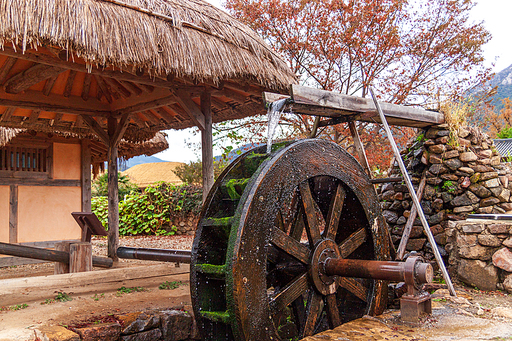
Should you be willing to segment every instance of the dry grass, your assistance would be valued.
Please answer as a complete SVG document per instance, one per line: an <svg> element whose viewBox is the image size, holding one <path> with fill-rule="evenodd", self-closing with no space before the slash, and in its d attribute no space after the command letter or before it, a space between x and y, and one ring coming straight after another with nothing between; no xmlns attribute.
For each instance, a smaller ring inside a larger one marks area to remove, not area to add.
<svg viewBox="0 0 512 341"><path fill-rule="evenodd" d="M183 182L178 178L174 172L175 168L184 164L180 162L160 162L158 163L149 163L136 165L121 173L128 176L132 182L143 188L148 186L156 182L163 181L177 185Z"/></svg>
<svg viewBox="0 0 512 341"><path fill-rule="evenodd" d="M0 0L0 47L13 45L17 49L25 50L39 46L57 47L68 51L68 56L77 56L93 66L102 67L112 65L129 71L148 70L151 75L168 75L191 78L195 81L220 83L224 79L249 79L271 89L285 89L295 81L294 76L282 59L266 45L256 33L226 13L201 0L76 0L72 1L52 0Z"/></svg>
<svg viewBox="0 0 512 341"><path fill-rule="evenodd" d="M453 101L449 100L441 104L441 111L444 115L445 119L445 123L447 123L449 131L450 131L449 142L452 146L459 146L459 138L458 133L459 129L467 125L467 119L470 114L473 107L469 101Z"/></svg>

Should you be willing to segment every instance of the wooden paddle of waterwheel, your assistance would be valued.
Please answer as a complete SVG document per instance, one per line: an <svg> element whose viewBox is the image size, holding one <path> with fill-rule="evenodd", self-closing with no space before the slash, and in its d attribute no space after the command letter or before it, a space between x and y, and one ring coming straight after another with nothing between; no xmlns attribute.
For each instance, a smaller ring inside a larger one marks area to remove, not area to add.
<svg viewBox="0 0 512 341"><path fill-rule="evenodd" d="M297 340L367 314L372 315L382 312L386 306L387 284L380 280L331 275L326 266L327 259L343 259L387 261L391 258L387 230L374 189L363 169L355 159L336 144L321 140L304 140L293 143L274 145L272 153L266 154L264 146L243 154L225 170L212 189L204 206L193 246L191 273L191 293L197 323L205 340Z"/></svg>

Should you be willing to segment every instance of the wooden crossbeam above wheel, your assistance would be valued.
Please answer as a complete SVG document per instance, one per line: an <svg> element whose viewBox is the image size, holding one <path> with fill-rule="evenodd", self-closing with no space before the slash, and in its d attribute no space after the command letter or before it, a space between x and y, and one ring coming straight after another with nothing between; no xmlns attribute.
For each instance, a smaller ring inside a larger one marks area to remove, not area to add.
<svg viewBox="0 0 512 341"><path fill-rule="evenodd" d="M302 114L327 117L332 118L320 126L350 121L362 121L376 123L381 123L372 100L371 99L345 95L328 91L295 85L291 85L291 96L265 92L263 94L264 103L269 103L281 99L288 98L290 103L293 107L293 112ZM444 123L444 115L440 113L412 107L396 105L382 102L381 105L389 124L401 126L418 127L426 127L431 125Z"/></svg>

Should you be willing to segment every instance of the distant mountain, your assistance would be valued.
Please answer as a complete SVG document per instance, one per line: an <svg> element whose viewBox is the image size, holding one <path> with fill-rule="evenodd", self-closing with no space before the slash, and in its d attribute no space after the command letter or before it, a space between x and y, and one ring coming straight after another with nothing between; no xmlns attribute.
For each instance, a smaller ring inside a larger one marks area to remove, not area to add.
<svg viewBox="0 0 512 341"><path fill-rule="evenodd" d="M492 87L497 87L497 92L493 99L492 104L495 105L497 111L501 110L503 107L501 100L508 97L512 97L512 64L510 66L501 71L497 73L494 77L488 84Z"/></svg>
<svg viewBox="0 0 512 341"><path fill-rule="evenodd" d="M150 156L140 155L141 156L136 156L125 161L120 159L119 160L119 171L121 172L126 170L136 165L148 163L151 163L166 162L166 161L154 156Z"/></svg>

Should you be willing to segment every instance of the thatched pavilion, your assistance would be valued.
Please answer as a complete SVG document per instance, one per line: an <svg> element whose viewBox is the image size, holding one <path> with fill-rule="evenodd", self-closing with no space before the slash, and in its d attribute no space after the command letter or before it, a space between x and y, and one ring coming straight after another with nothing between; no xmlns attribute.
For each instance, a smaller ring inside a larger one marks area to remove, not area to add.
<svg viewBox="0 0 512 341"><path fill-rule="evenodd" d="M37 132L68 132L78 134L94 134L106 146L109 162L109 256L115 259L118 242L117 156L120 141L137 142L152 138L157 131L198 126L202 133L202 150L205 194L213 182L212 139L212 123L254 115L262 112L261 90L286 91L288 85L294 81L294 76L279 57L251 30L220 10L200 0L69 0L65 1L45 0L0 0L0 126L33 130ZM82 198L87 202L89 195L87 181L82 181ZM16 179L2 182L17 186Z"/></svg>

